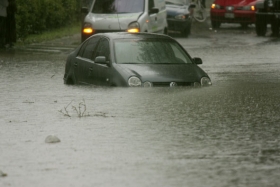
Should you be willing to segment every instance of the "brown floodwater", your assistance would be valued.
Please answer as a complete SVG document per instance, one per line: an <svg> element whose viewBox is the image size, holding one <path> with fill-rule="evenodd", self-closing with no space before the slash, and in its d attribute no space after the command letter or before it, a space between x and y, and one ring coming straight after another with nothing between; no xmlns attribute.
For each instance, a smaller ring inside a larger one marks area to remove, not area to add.
<svg viewBox="0 0 280 187"><path fill-rule="evenodd" d="M211 187L280 187L280 83L279 40L271 41L267 39L253 38L244 45L242 36L233 35L240 40L233 45L225 45L227 41L222 41L216 46L209 45L216 42L217 38L209 38L200 42L194 38L178 38L192 56L200 56L205 63L201 66L212 78L213 86L204 88L113 88L77 85L69 86L63 84L63 78L65 59L71 47L54 51L35 52L17 49L13 51L0 53L0 171L8 175L0 178L0 187L17 186L25 187L74 186L112 186L116 187L133 186L149 186L168 187L172 186ZM56 135L62 142L52 144L45 143L45 138L50 135ZM192 41L195 45L190 45Z"/></svg>

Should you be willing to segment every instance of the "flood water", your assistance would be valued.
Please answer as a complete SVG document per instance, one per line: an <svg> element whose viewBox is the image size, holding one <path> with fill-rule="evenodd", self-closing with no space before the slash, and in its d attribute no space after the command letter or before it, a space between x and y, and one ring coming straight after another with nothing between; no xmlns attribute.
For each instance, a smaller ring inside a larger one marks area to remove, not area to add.
<svg viewBox="0 0 280 187"><path fill-rule="evenodd" d="M265 187L280 187L280 84L279 41L266 43L243 46L189 48L189 53L193 56L201 56L204 62L201 67L212 77L213 86L204 88L111 88L88 86L68 86L63 84L63 77L66 54L17 52L13 53L1 53L0 66L0 171L8 175L0 178L0 187L17 186L25 187L74 186L107 186L122 187L126 186L189 187ZM56 135L62 142L51 144L45 143L47 135ZM182 43L189 41L182 39Z"/></svg>

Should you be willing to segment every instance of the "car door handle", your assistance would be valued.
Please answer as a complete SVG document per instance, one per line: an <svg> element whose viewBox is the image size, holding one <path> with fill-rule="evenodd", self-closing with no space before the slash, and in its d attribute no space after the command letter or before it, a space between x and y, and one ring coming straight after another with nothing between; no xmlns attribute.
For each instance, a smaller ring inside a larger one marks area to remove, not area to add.
<svg viewBox="0 0 280 187"><path fill-rule="evenodd" d="M89 68L90 71L93 71L93 68Z"/></svg>
<svg viewBox="0 0 280 187"><path fill-rule="evenodd" d="M78 63L74 63L74 66L77 67L78 65Z"/></svg>

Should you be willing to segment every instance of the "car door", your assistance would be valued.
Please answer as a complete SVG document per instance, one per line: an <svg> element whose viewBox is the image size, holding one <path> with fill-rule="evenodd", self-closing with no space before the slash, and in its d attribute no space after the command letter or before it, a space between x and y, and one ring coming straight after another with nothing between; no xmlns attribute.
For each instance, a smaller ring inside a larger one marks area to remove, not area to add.
<svg viewBox="0 0 280 187"><path fill-rule="evenodd" d="M149 32L156 32L158 30L157 25L157 18L158 20L157 15L159 14L155 13L151 13L152 8L155 8L155 5L154 0L148 0L148 4L149 16L149 22L146 24L148 24L148 28Z"/></svg>
<svg viewBox="0 0 280 187"><path fill-rule="evenodd" d="M111 81L110 80L111 77L110 72L111 68L107 65L106 64L92 63L89 68L89 76L90 84L96 85L109 86ZM110 53L111 55L109 41L107 38L101 38L99 42L93 57L93 61L96 57L100 56L104 56L106 59L106 61L110 63Z"/></svg>
<svg viewBox="0 0 280 187"><path fill-rule="evenodd" d="M89 67L94 63L93 58L94 53L100 38L99 36L95 36L86 41L85 43L80 50L77 57L76 58L74 64L74 70L75 78L78 83L87 84L90 82L89 79Z"/></svg>
<svg viewBox="0 0 280 187"><path fill-rule="evenodd" d="M165 1L159 0L154 0L154 5L157 9L158 7L159 12L157 14L157 20L156 25L157 23L157 28L156 32L161 32L165 30L166 27L167 29L167 13Z"/></svg>

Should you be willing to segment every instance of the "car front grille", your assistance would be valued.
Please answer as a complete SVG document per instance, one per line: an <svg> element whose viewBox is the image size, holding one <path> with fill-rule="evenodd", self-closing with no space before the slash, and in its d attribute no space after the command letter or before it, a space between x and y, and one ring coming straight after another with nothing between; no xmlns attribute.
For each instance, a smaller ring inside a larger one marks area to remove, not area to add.
<svg viewBox="0 0 280 187"><path fill-rule="evenodd" d="M193 83L187 82L176 82L175 85L170 82L153 82L153 87L182 87L189 86L193 86Z"/></svg>

